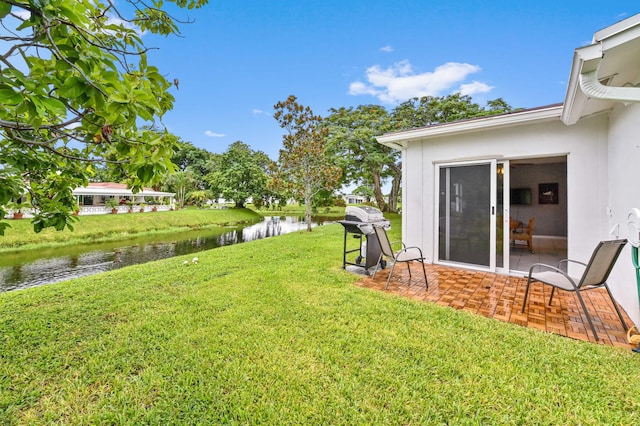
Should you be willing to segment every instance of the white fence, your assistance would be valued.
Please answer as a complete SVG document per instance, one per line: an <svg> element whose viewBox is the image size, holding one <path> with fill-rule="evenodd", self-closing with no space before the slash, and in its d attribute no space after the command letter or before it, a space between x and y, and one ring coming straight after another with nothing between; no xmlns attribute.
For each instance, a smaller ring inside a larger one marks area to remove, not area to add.
<svg viewBox="0 0 640 426"><path fill-rule="evenodd" d="M112 208L108 206L81 206L79 210L79 215L93 215L112 214ZM173 210L173 206L167 205L147 205L143 207L139 206L133 206L132 213L160 211L166 211ZM116 207L118 213L129 213L129 206L123 205ZM33 216L31 209L23 209L23 218L32 218ZM5 218L9 219L13 218L13 211L9 210Z"/></svg>

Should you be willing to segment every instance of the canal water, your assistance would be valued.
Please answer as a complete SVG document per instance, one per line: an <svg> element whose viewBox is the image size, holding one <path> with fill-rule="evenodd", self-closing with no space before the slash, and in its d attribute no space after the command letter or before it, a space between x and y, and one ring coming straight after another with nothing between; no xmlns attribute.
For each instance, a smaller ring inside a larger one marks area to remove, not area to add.
<svg viewBox="0 0 640 426"><path fill-rule="evenodd" d="M204 250L275 236L306 229L305 218L289 217L266 217L262 222L252 225L213 230L201 230L167 234L160 236L144 237L123 241L72 246L3 255L0 259L0 292L4 292L58 282L151 261L200 252ZM316 226L322 220L316 220L311 226Z"/></svg>

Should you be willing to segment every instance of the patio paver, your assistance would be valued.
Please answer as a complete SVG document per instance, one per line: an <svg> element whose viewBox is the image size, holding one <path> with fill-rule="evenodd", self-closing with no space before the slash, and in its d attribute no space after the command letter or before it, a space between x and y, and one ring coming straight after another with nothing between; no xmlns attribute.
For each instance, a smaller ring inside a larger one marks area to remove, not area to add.
<svg viewBox="0 0 640 426"><path fill-rule="evenodd" d="M430 264L425 264L430 287L426 291L422 272L418 273L419 265L413 265L411 281L406 264L397 264L388 289L384 289L390 271L390 267L377 272L375 279L369 276L363 277L356 285L401 296L472 312L487 317L576 339L620 347L631 348L627 340L626 333L616 314L613 306L604 289L590 290L582 293L600 340L596 342L575 293L559 291L554 295L553 306L547 306L552 287L537 283L532 284L528 304L524 313L520 312L522 306L527 279L522 278ZM634 325L621 307L627 326Z"/></svg>

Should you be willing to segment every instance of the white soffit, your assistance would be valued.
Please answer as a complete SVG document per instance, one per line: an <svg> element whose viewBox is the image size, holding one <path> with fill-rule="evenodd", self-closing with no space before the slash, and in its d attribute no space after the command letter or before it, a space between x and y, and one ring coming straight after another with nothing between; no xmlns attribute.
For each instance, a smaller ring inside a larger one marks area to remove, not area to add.
<svg viewBox="0 0 640 426"><path fill-rule="evenodd" d="M521 125L536 122L555 120L560 118L562 111L562 103L549 106L525 110L504 114L458 121L398 132L385 134L377 137L377 141L382 144L397 149L405 149L410 142L420 141L443 136L449 136L491 129L497 129Z"/></svg>
<svg viewBox="0 0 640 426"><path fill-rule="evenodd" d="M640 13L595 33L591 45L576 49L574 55L565 101L565 107L562 113L562 119L565 124L570 125L577 123L580 119L613 108L617 102L640 102L640 89L637 85L640 72Z"/></svg>

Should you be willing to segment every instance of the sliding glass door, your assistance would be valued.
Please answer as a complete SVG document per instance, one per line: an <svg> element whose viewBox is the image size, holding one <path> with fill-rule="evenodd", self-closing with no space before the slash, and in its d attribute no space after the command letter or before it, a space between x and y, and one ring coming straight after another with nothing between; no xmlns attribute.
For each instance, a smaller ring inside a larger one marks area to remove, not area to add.
<svg viewBox="0 0 640 426"><path fill-rule="evenodd" d="M438 239L438 262L443 263L459 263L472 266L482 270L495 271L496 265L496 237L497 221L496 213L497 181L496 160L444 164L437 166L438 208L438 223L437 227Z"/></svg>

